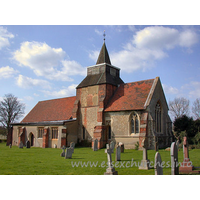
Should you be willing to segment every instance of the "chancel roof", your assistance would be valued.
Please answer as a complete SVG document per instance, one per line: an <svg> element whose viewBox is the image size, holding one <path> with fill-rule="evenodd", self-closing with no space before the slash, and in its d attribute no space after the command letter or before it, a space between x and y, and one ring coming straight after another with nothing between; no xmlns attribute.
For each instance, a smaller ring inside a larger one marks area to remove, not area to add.
<svg viewBox="0 0 200 200"><path fill-rule="evenodd" d="M153 84L154 83L154 79L148 79L150 80L145 80L141 81L128 83L122 84L120 85L112 98L108 104L105 110L106 112L111 111L115 111L134 110L138 110L145 109L145 102L146 102Z"/></svg>
<svg viewBox="0 0 200 200"><path fill-rule="evenodd" d="M74 97L70 97L57 99L42 101L38 102L36 105L21 122L22 123L45 122L48 121L61 121L68 120L71 118L72 114L72 112L75 100L76 100L76 96L72 96Z"/></svg>

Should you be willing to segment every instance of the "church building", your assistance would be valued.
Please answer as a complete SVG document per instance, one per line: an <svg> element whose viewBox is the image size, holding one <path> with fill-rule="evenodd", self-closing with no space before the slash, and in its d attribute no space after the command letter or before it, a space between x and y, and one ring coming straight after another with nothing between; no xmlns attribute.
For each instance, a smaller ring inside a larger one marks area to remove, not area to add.
<svg viewBox="0 0 200 200"><path fill-rule="evenodd" d="M154 149L156 142L161 149L170 146L173 138L172 131L172 123L168 114L168 106L159 76L152 79L128 83L124 83L120 76L120 69L112 65L109 56L106 46L104 41L96 65L87 68L87 75L81 83L76 87L76 96L38 102L37 104L20 123L13 124L12 145L19 145L21 140L24 145L28 139L32 146L47 148L60 148L64 145L68 147L71 141L80 144L93 146L93 141L98 138L98 148L104 148L106 144L112 141L124 143L125 149L134 149L137 144L142 148L142 140L146 138L149 149Z"/></svg>

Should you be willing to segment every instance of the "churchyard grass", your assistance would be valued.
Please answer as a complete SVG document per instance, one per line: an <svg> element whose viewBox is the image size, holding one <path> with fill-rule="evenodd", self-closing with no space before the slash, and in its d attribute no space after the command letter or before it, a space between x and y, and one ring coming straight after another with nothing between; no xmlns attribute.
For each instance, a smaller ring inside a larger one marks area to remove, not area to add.
<svg viewBox="0 0 200 200"><path fill-rule="evenodd" d="M25 148L21 149L16 146L10 148L3 143L0 143L0 174L3 175L103 175L106 170L107 155L104 148L94 152L91 148L75 148L71 159L66 159L60 156L62 149L58 149L48 148L44 149L42 148L32 147L29 149ZM119 175L155 175L154 169L144 170L139 170L137 166L133 165L131 168L131 161L136 163L136 165L141 162L142 158L142 151L134 150L129 150L125 149L125 153L121 153L121 160L115 168ZM190 159L195 167L200 167L200 149L193 149L189 151ZM170 151L159 150L162 160L169 163L169 165L171 164ZM154 150L148 150L148 159L154 162L155 152ZM171 167L163 167L163 175L171 175ZM182 148L179 152L179 162L182 162L183 158L183 153ZM79 162L79 167L72 167L72 162L78 164ZM115 149L112 155L112 160L115 161ZM87 166L80 167L84 162L89 165ZM90 162L98 165L96 166L90 166Z"/></svg>

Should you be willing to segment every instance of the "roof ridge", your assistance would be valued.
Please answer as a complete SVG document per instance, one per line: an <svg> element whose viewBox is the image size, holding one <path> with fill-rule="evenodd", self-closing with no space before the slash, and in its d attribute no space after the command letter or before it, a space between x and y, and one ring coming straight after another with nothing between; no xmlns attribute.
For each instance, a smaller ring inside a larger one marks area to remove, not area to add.
<svg viewBox="0 0 200 200"><path fill-rule="evenodd" d="M69 97L64 97L53 99L45 100L39 101L37 102L41 102L50 101L63 99L77 97L75 96L71 96Z"/></svg>
<svg viewBox="0 0 200 200"><path fill-rule="evenodd" d="M140 82L147 81L154 80L158 77L150 79L149 79L137 81L125 83L121 83L124 84L128 84ZM120 83L120 85L121 85L121 84Z"/></svg>

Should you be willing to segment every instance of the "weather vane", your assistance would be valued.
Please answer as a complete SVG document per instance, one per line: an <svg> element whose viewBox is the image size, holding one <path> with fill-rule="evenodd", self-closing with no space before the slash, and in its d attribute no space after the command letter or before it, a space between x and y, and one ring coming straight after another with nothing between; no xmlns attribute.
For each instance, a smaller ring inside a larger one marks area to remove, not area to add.
<svg viewBox="0 0 200 200"><path fill-rule="evenodd" d="M105 42L105 35L106 37L105 31L104 29L104 35L103 33L104 39Z"/></svg>

